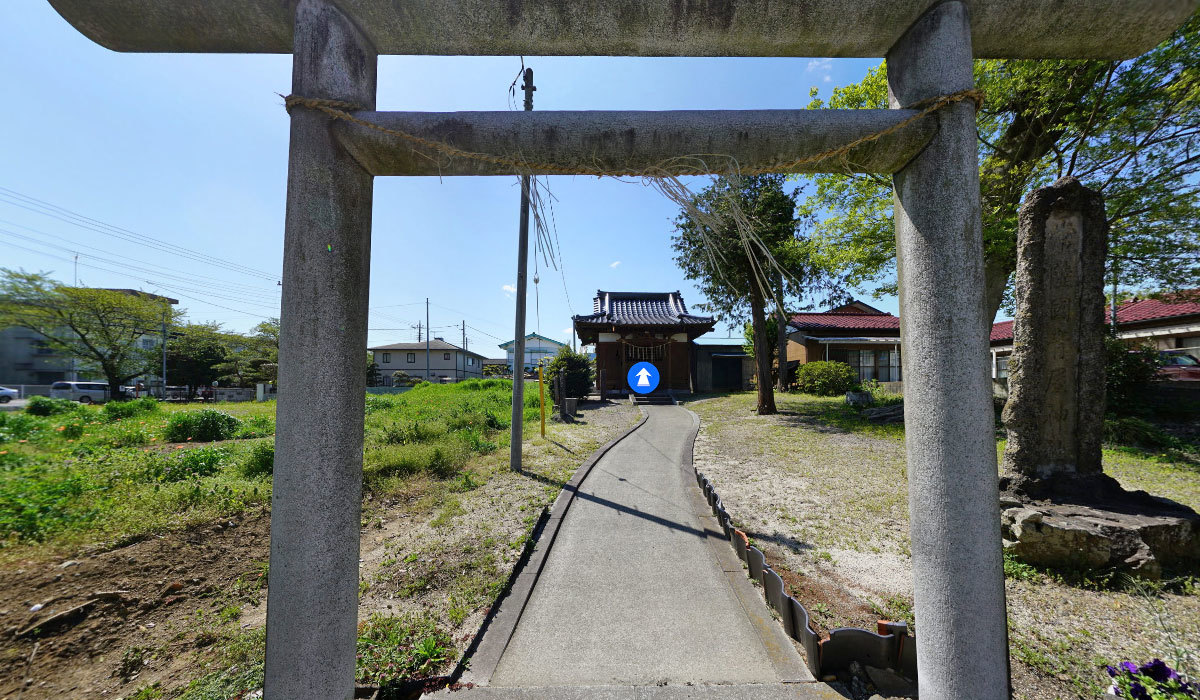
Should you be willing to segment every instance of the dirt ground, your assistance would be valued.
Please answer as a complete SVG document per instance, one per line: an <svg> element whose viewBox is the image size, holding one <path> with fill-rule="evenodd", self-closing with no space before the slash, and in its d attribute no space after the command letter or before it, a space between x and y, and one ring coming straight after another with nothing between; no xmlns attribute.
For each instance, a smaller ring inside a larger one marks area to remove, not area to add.
<svg viewBox="0 0 1200 700"><path fill-rule="evenodd" d="M908 534L907 485L902 434L898 428L893 436L848 432L803 415L803 397L777 396L782 416L755 416L752 394L705 399L687 405L702 417L695 452L696 467L710 477L732 517L784 578L788 589L809 608L819 633L845 626L873 629L878 619L912 621L912 575ZM1015 698L1095 698L1105 685L1104 665L1124 660L1173 659L1177 650L1200 649L1200 595L1168 593L1145 595L1127 591L1087 589L1041 576L1006 580ZM1192 506L1200 474L1189 470L1164 468L1106 452L1106 469L1126 486L1161 493L1168 483L1178 487L1170 495Z"/></svg>
<svg viewBox="0 0 1200 700"><path fill-rule="evenodd" d="M220 668L225 656L221 647L259 632L264 624L270 514L263 509L182 532L168 532L110 551L78 554L71 558L41 556L11 562L0 573L0 699L174 697L193 679ZM530 529L564 482L595 449L635 423L640 413L627 403L583 407L580 419L571 424L550 423L546 441L534 436L525 443L527 475L508 471L506 449L472 461L461 481L433 488L415 479L409 491L382 503L366 501L361 544L360 621L379 614L429 613L450 628L459 654L465 649L518 558ZM157 683L158 694L136 695Z"/></svg>

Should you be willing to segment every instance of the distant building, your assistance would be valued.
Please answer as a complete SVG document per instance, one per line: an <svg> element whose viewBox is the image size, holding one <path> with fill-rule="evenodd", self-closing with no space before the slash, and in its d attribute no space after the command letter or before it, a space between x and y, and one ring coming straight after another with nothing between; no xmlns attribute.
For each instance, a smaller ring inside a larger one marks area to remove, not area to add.
<svg viewBox="0 0 1200 700"><path fill-rule="evenodd" d="M379 369L384 386L392 386L392 374L399 369L418 379L428 379L434 382L456 382L472 378L483 378L482 367L487 357L447 342L440 338L435 338L428 343L429 354L428 375L426 371L426 342L400 343L367 348L373 355L373 359Z"/></svg>
<svg viewBox="0 0 1200 700"><path fill-rule="evenodd" d="M660 376L659 390L689 392L694 390L693 364L695 360L692 340L714 329L715 322L712 317L689 314L680 292L608 292L600 290L594 299L594 314L573 316L575 329L581 343L594 344L596 369L605 373L604 392L628 392L626 377L628 370L639 361L651 362L658 369Z"/></svg>
<svg viewBox="0 0 1200 700"><path fill-rule="evenodd" d="M789 363L803 364L815 361L839 361L850 365L856 372L860 381L874 379L885 383L902 381L900 325L900 318L858 301L851 302L825 312L793 314L788 325L787 359Z"/></svg>
<svg viewBox="0 0 1200 700"><path fill-rule="evenodd" d="M750 390L752 386L751 382L756 370L754 357L745 352L744 339L701 336L693 340L695 363L694 391L702 393Z"/></svg>
<svg viewBox="0 0 1200 700"><path fill-rule="evenodd" d="M1180 296L1173 296L1162 299L1134 299L1117 305L1117 333L1120 338L1145 343L1159 350L1180 350L1200 359L1200 299L1200 290L1188 290ZM1013 349L1013 321L1004 321L993 325L990 337L992 378L1003 379L1008 378L1008 365ZM1105 324L1111 320L1111 307L1105 311Z"/></svg>
<svg viewBox="0 0 1200 700"><path fill-rule="evenodd" d="M47 343L43 335L21 327L10 327L0 330L0 385L47 385L57 381L74 381L78 379L74 361Z"/></svg>
<svg viewBox="0 0 1200 700"><path fill-rule="evenodd" d="M83 361L66 355L59 349L50 344L42 334L19 326L13 326L0 329L0 385L48 385L58 381L79 381L81 372L77 369L84 365ZM148 329L147 333L138 338L138 347L142 350L152 350L161 347L161 336L156 329ZM172 305L179 304L178 300L138 290L128 289L105 289L132 295L142 296L164 301ZM130 381L142 380L149 384L161 385L161 375L153 372Z"/></svg>
<svg viewBox="0 0 1200 700"><path fill-rule="evenodd" d="M556 355L560 349L568 345L535 333L529 333L526 337L525 342L523 367L525 372L533 372L541 362ZM508 354L506 360L509 373L513 372L516 340L511 340L498 346Z"/></svg>

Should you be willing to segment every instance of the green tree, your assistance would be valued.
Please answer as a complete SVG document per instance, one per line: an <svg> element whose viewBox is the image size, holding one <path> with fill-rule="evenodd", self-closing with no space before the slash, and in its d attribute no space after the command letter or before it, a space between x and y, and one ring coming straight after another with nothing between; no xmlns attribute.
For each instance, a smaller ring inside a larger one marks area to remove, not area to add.
<svg viewBox="0 0 1200 700"><path fill-rule="evenodd" d="M379 386L382 382L382 376L378 365L369 352L366 357L366 387L372 387Z"/></svg>
<svg viewBox="0 0 1200 700"><path fill-rule="evenodd" d="M1200 132L1200 18L1198 14L1154 50L1129 61L1027 60L981 60L975 62L975 81L987 98L977 116L987 304L992 318L1005 302L1016 259L1017 210L1027 192L1063 176L1073 176L1104 195L1110 231L1107 279L1125 285L1177 290L1200 284ZM895 255L891 179L885 175L816 175L814 190L799 208L800 215L821 219L814 226L815 255L821 264L843 273L854 287L879 285L877 294L895 293ZM887 108L886 66L881 64L857 84L835 89L828 103L813 97L810 108Z"/></svg>
<svg viewBox="0 0 1200 700"><path fill-rule="evenodd" d="M0 326L19 326L40 334L49 346L68 356L81 360L85 371L96 371L103 374L113 397L118 396L122 384L144 373L155 373L161 357L159 347L145 348L141 341L146 336L158 337L163 323L174 324L180 315L165 297L138 291L72 287L61 284L40 273L31 273L0 268Z"/></svg>
<svg viewBox="0 0 1200 700"><path fill-rule="evenodd" d="M250 335L225 334L226 352L226 360L217 366L220 375L219 379L243 387L253 386L258 383L272 383L276 381L278 368L279 333L279 319L271 319L255 325Z"/></svg>
<svg viewBox="0 0 1200 700"><path fill-rule="evenodd" d="M593 385L593 363L585 354L573 351L568 346L562 346L546 367L546 381L552 386L557 376L562 375L565 379L565 396L575 398L582 398L587 396Z"/></svg>
<svg viewBox="0 0 1200 700"><path fill-rule="evenodd" d="M676 261L688 279L696 281L707 301L702 307L725 322L745 322L748 316L753 329L759 414L772 414L776 412L771 380L772 337L766 316L768 302L772 300L780 317L786 298L837 289L820 267L812 263L807 242L797 236L796 198L800 190L785 191L783 175L763 175L733 179L721 177L696 194L676 219L672 240ZM780 292L779 274L784 278Z"/></svg>
<svg viewBox="0 0 1200 700"><path fill-rule="evenodd" d="M220 378L221 373L217 367L226 361L228 353L226 334L222 332L219 323L204 323L196 324L188 323L171 329L167 348L167 370L169 381L195 388L199 386L209 385Z"/></svg>

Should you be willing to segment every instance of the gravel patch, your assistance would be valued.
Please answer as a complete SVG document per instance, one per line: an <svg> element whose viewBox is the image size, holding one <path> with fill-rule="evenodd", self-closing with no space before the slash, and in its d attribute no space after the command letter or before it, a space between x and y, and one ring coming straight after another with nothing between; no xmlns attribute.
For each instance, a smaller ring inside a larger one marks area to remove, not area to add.
<svg viewBox="0 0 1200 700"><path fill-rule="evenodd" d="M760 417L754 414L754 395L747 393L700 400L688 404L702 419L695 452L696 467L711 478L731 516L765 554L773 567L790 571L789 589L813 611L816 624L826 629L838 626L873 628L876 618L902 619L911 614L912 576L908 530L907 487L903 438L882 437L868 427L861 433L836 428L813 418L813 404L837 400L793 395L776 395L782 415ZM1106 679L1102 666L1122 660L1176 659L1176 651L1200 649L1200 600L1194 580L1190 594L1163 593L1148 597L1126 592L1088 590L1038 575L1034 581L1007 580L1015 698L1093 698L1102 692ZM1105 467L1128 488L1142 488L1196 507L1200 498L1200 473L1127 455L1106 452ZM1200 670L1193 655L1193 673Z"/></svg>

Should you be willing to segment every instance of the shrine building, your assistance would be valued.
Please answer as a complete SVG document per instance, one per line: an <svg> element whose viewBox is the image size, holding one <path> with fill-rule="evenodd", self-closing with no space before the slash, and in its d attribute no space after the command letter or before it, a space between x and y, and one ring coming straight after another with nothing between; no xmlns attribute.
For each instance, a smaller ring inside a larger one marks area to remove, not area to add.
<svg viewBox="0 0 1200 700"><path fill-rule="evenodd" d="M581 344L594 344L597 377L604 373L604 392L628 393L626 376L631 366L641 361L651 362L658 370L661 378L656 392L692 392L694 387L694 338L714 330L715 318L689 314L680 292L614 292L598 291L594 299L594 313L572 317Z"/></svg>

